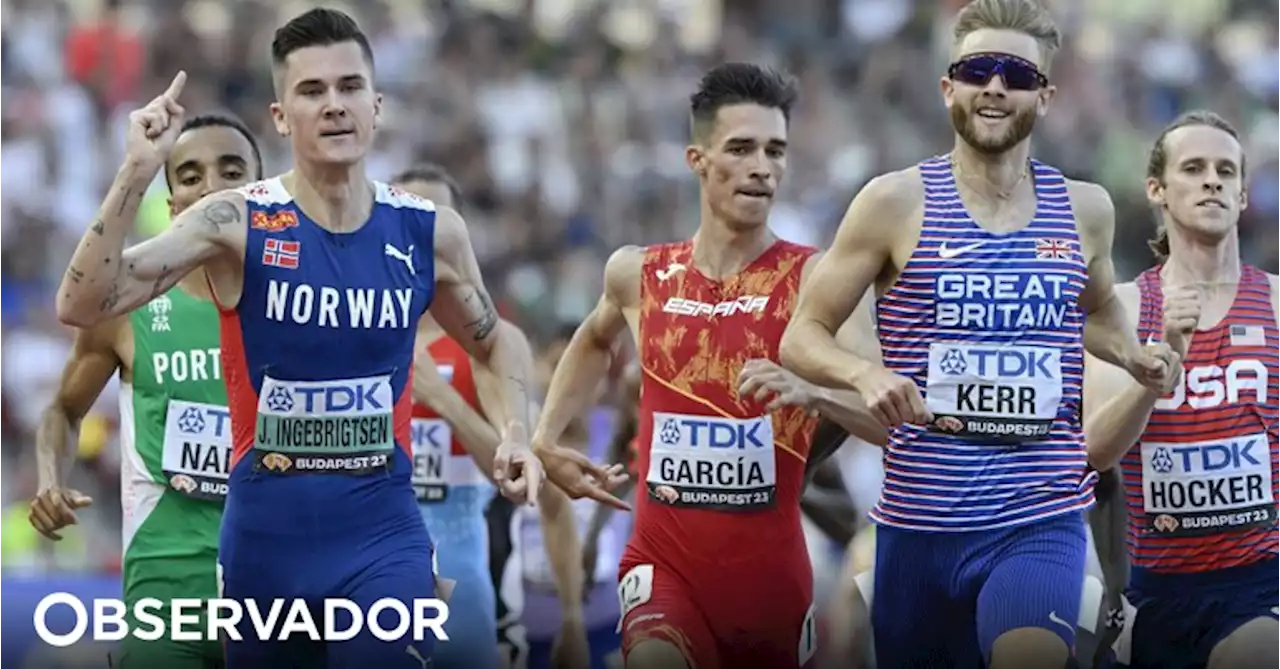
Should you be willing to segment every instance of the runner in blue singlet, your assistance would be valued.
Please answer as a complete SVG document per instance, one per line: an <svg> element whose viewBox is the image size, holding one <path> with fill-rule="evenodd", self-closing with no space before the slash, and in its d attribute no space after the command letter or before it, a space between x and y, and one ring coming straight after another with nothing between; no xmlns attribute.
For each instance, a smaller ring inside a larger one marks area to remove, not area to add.
<svg viewBox="0 0 1280 669"><path fill-rule="evenodd" d="M444 330L502 382L503 436L493 467L504 492L526 502L535 499L543 474L527 445L530 382L509 329L500 328L459 214L365 177L364 161L380 115L381 101L374 88L372 54L367 39L349 15L315 8L277 29L272 47L277 101L271 108L276 126L292 143L296 169L282 176L206 197L183 212L163 234L127 250L122 247L140 199L181 126L183 111L177 101L186 77L181 72L167 91L131 118L127 162L77 249L58 295L58 316L71 325L88 326L144 304L199 266L206 271L222 315L222 373L227 382L234 451L218 561L226 597L258 601L263 611L274 598L346 598L365 608L387 597L413 611L413 600L435 596L432 541L420 517L411 482L409 387L417 322L428 308ZM248 615L227 648L227 668L291 665L420 669L430 664L434 635L381 642L365 624L352 640L319 646L301 639L258 641ZM591 473L608 482L608 474L581 469L576 489L593 488ZM383 629L396 629L399 617L390 609L377 619ZM579 465L563 459L556 464L566 470ZM339 630L351 623L338 616Z"/></svg>
<svg viewBox="0 0 1280 669"><path fill-rule="evenodd" d="M501 407L491 375L473 365L461 346L446 337L429 317L420 322L414 396L418 404L413 423L415 467L414 482L424 519L437 545L439 574L457 582L446 630L451 639L438 647L434 665L440 669L498 669L499 664L497 595L488 570L488 529L484 511L495 495L486 476L501 438L489 415ZM555 590L560 593L562 624L559 635L566 660L565 669L586 668L587 640L582 625L583 573L580 542L569 498L555 486L542 487L537 511L531 514L552 540L545 543ZM393 178L392 184L446 207L461 210L461 192L456 183L441 167L421 164ZM523 333L515 332L523 344L523 359L531 371L534 364L532 351ZM515 326L502 319L498 327L515 330Z"/></svg>
<svg viewBox="0 0 1280 669"><path fill-rule="evenodd" d="M1163 389L1174 379L1174 353L1164 344L1144 349L1114 294L1111 252L1115 213L1108 194L1097 185L1067 180L1058 170L1029 158L1029 135L1055 93L1045 72L1060 38L1047 11L1033 0L975 0L958 13L953 61L941 83L956 136L953 152L871 180L851 203L832 248L807 281L781 349L783 363L813 383L857 390L892 435L885 454L884 490L871 518L878 523L872 617L878 667L1063 668L1073 647L1088 544L1082 513L1092 504L1095 475L1087 470L1079 416L1084 349L1117 365L1149 387ZM834 334L874 284L883 366L847 353L835 343Z"/></svg>

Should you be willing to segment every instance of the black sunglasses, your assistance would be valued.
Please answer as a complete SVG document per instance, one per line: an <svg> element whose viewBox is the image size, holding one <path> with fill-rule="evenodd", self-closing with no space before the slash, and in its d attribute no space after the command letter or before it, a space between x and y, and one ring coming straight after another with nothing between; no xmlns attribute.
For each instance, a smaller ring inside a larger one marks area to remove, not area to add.
<svg viewBox="0 0 1280 669"><path fill-rule="evenodd" d="M1047 77L1039 71L1036 65L1024 59L1006 54L986 53L966 56L951 64L948 69L948 77L953 80L977 86L986 86L993 76L1000 75L1009 90L1037 90L1048 86Z"/></svg>

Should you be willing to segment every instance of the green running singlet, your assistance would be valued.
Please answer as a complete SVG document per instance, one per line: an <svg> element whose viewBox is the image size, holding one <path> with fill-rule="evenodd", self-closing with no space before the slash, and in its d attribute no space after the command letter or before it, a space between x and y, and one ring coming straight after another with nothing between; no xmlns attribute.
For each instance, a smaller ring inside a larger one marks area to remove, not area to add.
<svg viewBox="0 0 1280 669"><path fill-rule="evenodd" d="M226 493L231 441L231 426L221 369L218 313L214 305L176 288L129 314L134 350L132 384L122 384L120 398L123 504L123 591L131 633L123 641L118 666L127 669L171 668L178 669L205 669L222 665L223 652L220 643L171 641L169 601L175 598L209 599L218 596L217 563L220 525ZM159 642L136 639L131 631L139 628L133 606L144 597L165 601L165 607L147 610L165 622L166 633ZM207 630L207 619L200 611L198 630Z"/></svg>

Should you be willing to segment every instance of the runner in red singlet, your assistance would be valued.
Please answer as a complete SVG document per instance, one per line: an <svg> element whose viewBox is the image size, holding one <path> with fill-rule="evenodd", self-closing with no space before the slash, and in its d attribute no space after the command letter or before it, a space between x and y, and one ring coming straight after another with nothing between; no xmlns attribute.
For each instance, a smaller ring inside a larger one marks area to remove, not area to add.
<svg viewBox="0 0 1280 669"><path fill-rule="evenodd" d="M1277 467L1277 426L1280 379L1277 277L1241 263L1238 232L1239 211L1246 206L1245 159L1236 131L1215 113L1194 111L1175 120L1158 139L1148 164L1147 197L1161 212L1160 235L1152 246L1162 263L1116 290L1146 341L1165 341L1183 357L1183 379L1162 398L1129 380L1123 372L1090 358L1086 369L1084 403L1085 425L1091 464L1101 471L1120 464L1129 508L1128 536L1132 566L1128 599L1136 609L1120 661L1132 667L1185 668L1275 667L1277 663Z"/></svg>
<svg viewBox="0 0 1280 669"><path fill-rule="evenodd" d="M623 653L629 668L803 667L810 663L815 647L811 568L801 527L799 501L814 419L808 414L820 411L868 440L884 443L885 433L852 393L833 393L802 381L777 365L777 347L816 249L776 239L765 222L786 163L787 122L796 91L786 77L750 64L725 64L708 71L691 100L693 142L685 154L701 185L701 222L692 240L641 248L625 247L612 254L605 270L605 294L574 336L554 374L535 441L542 448L554 444L567 422L584 410L599 379L605 377L617 337L629 329L635 338L643 376L640 402L638 471L645 479L635 501L635 526L619 570ZM548 461L548 477L556 478L556 468Z"/></svg>

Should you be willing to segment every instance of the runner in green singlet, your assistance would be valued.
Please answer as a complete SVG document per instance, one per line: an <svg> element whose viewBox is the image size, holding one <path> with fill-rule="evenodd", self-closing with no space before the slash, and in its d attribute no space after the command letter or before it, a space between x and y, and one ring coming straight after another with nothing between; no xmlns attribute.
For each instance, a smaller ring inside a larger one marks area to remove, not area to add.
<svg viewBox="0 0 1280 669"><path fill-rule="evenodd" d="M174 288L131 313L79 332L55 399L45 412L37 437L40 491L31 507L30 520L38 531L56 541L62 528L76 523L75 510L91 504L89 497L65 486L65 476L74 453L73 432L113 375L119 370L123 517L123 592L128 608L140 599L209 598L217 596L216 561L231 442L226 393L221 374L218 314L202 272L189 275ZM165 175L171 191L170 210L174 216L209 193L235 187L263 178L259 149L249 130L235 118L210 114L187 120L166 162ZM115 666L125 669L205 669L222 666L222 648L215 642L140 641L131 635L123 640ZM167 621L167 612L154 612Z"/></svg>

